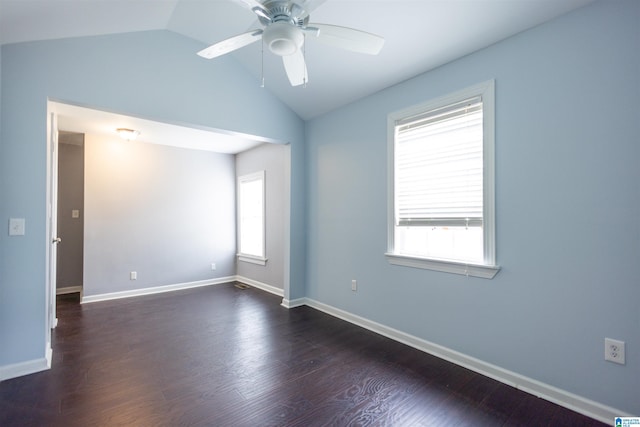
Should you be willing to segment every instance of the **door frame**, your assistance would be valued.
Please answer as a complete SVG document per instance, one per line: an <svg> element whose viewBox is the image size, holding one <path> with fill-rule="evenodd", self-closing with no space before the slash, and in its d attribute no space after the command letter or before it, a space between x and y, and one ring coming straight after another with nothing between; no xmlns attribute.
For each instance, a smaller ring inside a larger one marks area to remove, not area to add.
<svg viewBox="0 0 640 427"><path fill-rule="evenodd" d="M57 213L58 161L58 134L57 115L52 106L51 101L47 101L47 174L46 197L47 220L46 223L46 278L45 282L46 290L46 317L45 321L46 351L48 365L50 368L52 351L51 341L52 330L57 326L56 307L56 280L57 258Z"/></svg>

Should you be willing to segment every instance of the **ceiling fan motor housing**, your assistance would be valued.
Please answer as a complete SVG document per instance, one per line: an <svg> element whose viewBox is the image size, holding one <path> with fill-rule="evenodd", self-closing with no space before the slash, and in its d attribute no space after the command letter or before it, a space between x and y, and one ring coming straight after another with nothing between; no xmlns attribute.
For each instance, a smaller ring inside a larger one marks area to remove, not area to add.
<svg viewBox="0 0 640 427"><path fill-rule="evenodd" d="M304 36L301 29L287 22L273 22L264 29L263 40L271 52L279 56L287 56L296 53L301 47L304 41Z"/></svg>

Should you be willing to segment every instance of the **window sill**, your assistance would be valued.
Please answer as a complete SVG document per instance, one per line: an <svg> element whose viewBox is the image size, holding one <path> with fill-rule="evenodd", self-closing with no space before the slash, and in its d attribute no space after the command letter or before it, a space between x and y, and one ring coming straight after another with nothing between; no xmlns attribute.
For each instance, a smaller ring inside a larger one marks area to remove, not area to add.
<svg viewBox="0 0 640 427"><path fill-rule="evenodd" d="M242 254L237 254L238 260L239 261L250 263L258 265L265 266L267 262L267 258L250 255Z"/></svg>
<svg viewBox="0 0 640 427"><path fill-rule="evenodd" d="M450 261L413 257L389 253L385 254L389 263L395 265L417 268L476 277L488 279L493 279L500 269L500 266L495 266L472 264L467 264L454 261Z"/></svg>

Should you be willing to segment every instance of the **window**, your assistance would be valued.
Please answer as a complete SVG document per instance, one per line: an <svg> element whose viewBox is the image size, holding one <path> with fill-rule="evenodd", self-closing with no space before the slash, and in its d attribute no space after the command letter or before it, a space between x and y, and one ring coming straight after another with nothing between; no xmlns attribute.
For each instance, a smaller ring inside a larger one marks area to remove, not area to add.
<svg viewBox="0 0 640 427"><path fill-rule="evenodd" d="M253 263L261 265L265 265L267 260L265 257L265 171L261 171L254 173L238 177L238 248L238 260Z"/></svg>
<svg viewBox="0 0 640 427"><path fill-rule="evenodd" d="M489 278L493 278L499 269L495 264L494 173L494 82L490 81L447 96L389 115L389 222L387 259L393 264Z"/></svg>

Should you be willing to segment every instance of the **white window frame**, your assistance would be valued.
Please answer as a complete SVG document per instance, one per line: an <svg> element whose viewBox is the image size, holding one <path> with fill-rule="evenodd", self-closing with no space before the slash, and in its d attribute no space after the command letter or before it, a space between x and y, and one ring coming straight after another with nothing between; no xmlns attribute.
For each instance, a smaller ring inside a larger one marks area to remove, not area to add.
<svg viewBox="0 0 640 427"><path fill-rule="evenodd" d="M237 256L239 261L265 266L268 259L266 257L266 190L265 171L262 170L257 172L240 176L237 179L237 237L238 251ZM257 254L243 253L241 248L242 224L241 218L242 210L242 205L241 188L244 183L254 182L255 181L260 181L262 185L262 243L261 254Z"/></svg>
<svg viewBox="0 0 640 427"><path fill-rule="evenodd" d="M462 90L388 115L388 235L388 248L385 254L389 263L395 265L425 269L490 279L494 277L501 268L496 264L495 213L495 81L490 80ZM395 226L395 177L394 173L395 165L395 128L398 121L477 96L482 97L483 109L483 259L481 264L421 257L416 257L399 254L394 252Z"/></svg>

